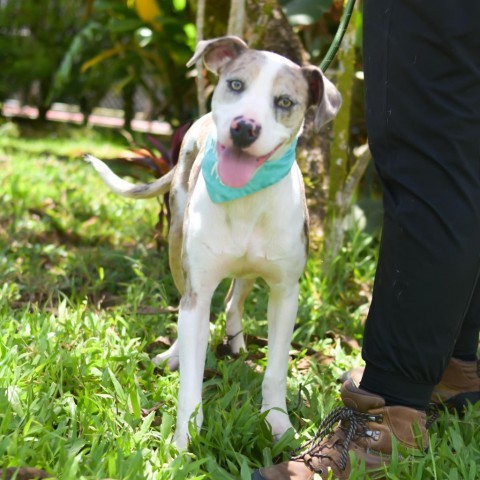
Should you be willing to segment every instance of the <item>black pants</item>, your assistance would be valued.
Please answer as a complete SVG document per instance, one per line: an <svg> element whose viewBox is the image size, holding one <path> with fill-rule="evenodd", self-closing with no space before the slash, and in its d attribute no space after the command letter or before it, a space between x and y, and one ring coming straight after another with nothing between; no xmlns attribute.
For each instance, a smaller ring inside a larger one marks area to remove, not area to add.
<svg viewBox="0 0 480 480"><path fill-rule="evenodd" d="M382 240L371 306L365 329L363 356L367 366L361 387L385 397L388 403L424 408L428 403L433 387L439 380L451 356L473 356L477 353L480 324L480 38L478 22L480 18L480 2L472 0L364 0L364 59L367 123L370 147L384 190L384 216Z"/></svg>

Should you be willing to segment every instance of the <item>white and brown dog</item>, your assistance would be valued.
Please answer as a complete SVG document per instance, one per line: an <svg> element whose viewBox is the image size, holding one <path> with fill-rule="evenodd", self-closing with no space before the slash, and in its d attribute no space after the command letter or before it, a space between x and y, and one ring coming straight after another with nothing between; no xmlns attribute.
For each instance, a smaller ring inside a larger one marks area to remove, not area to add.
<svg viewBox="0 0 480 480"><path fill-rule="evenodd" d="M301 132L307 108L312 105L316 108L315 123L318 128L336 115L341 103L340 93L318 68L312 66L300 67L283 57L270 52L252 50L238 37L224 37L199 43L188 67L202 57L207 68L220 77L212 99L212 112L202 117L190 128L183 141L178 164L173 171L151 184L133 185L117 177L105 164L91 156L87 157L112 190L127 197L146 198L162 195L170 190L172 221L169 235L170 265L175 283L182 296L179 310L177 343L153 360L158 363L167 361L172 369L180 365L180 383L175 441L180 449L188 445L188 422L197 408L196 426L202 425L202 383L209 332L210 304L213 293L221 280L228 277L234 279L226 301L227 321L226 331L233 353L245 348L241 322L243 304L257 277L263 278L270 288L268 307L268 362L262 386L263 401L262 408L276 438L292 427L286 409L286 382L290 344L298 307L299 279L306 263L308 246L308 220L302 176L295 159L295 143Z"/></svg>

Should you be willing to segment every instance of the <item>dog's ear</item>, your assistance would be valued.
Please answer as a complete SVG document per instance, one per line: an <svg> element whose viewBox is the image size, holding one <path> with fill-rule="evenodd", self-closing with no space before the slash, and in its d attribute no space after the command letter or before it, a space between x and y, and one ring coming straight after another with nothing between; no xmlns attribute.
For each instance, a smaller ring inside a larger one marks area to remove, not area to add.
<svg viewBox="0 0 480 480"><path fill-rule="evenodd" d="M236 58L248 48L247 44L241 39L235 36L227 36L209 40L203 40L198 43L194 54L187 64L187 68L193 66L202 56L207 69L218 75L222 67L232 60Z"/></svg>
<svg viewBox="0 0 480 480"><path fill-rule="evenodd" d="M315 129L318 130L326 123L333 119L337 113L342 103L342 98L340 93L332 82L327 79L319 68L314 66L309 65L301 68L309 87L310 100L309 105L315 106L316 110L314 122Z"/></svg>

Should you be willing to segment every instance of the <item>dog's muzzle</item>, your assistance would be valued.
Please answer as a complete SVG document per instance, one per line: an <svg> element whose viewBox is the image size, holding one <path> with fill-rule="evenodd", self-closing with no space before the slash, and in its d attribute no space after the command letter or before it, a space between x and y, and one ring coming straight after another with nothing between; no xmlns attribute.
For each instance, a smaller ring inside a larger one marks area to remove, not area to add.
<svg viewBox="0 0 480 480"><path fill-rule="evenodd" d="M246 148L250 146L259 136L261 132L261 126L255 120L251 119L246 119L242 117L237 117L231 122L230 132L231 138L235 147L240 148Z"/></svg>

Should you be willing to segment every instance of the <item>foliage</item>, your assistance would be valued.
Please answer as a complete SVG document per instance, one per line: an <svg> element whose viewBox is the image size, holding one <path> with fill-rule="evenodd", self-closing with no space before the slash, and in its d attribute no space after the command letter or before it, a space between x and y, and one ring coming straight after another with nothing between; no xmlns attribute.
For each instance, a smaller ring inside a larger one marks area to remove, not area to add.
<svg viewBox="0 0 480 480"><path fill-rule="evenodd" d="M153 118L162 115L177 124L195 116L195 97L192 81L186 78L185 65L194 47L196 32L193 24L195 3L183 0L89 0L81 4L71 1L50 0L42 3L31 0L16 2L5 0L0 8L0 63L4 74L0 83L0 99L8 98L21 91L26 93L22 99L39 107L43 116L53 100L78 104L86 118L109 90L123 96L127 128L134 113L133 98L137 88L143 89L151 103L146 114ZM282 0L287 15L298 29L314 63L328 46L336 20L335 15L340 6L330 0ZM213 25L220 17L210 7L208 16L209 30L214 31ZM32 85L36 85L34 97L28 96L32 90ZM225 7L220 2L216 9Z"/></svg>
<svg viewBox="0 0 480 480"><path fill-rule="evenodd" d="M293 422L300 433L300 440L288 436L275 446L259 412L260 386L265 365L266 293L263 284L256 287L246 306L245 325L249 341L249 353L234 359L216 354L224 336L223 296L228 285L222 284L213 300L213 317L204 388L205 424L200 435L194 434L189 452L178 455L171 443L179 374L154 369L148 357L161 338L175 335L175 317L168 307L179 302L168 271L166 250L158 250L152 240L158 205L154 202L129 201L110 193L78 156L88 150L105 157L119 155L124 142L91 129L36 129L9 123L0 125L0 270L3 279L0 295L0 451L3 467L26 466L40 468L64 480L112 478L125 479L249 479L250 470L284 455L315 432L315 425L338 401L338 373L361 363L358 345L370 295L378 240L354 229L337 260L337 275L327 280L319 276L321 257L314 250L301 283L300 309L288 382L288 404ZM395 459L386 476L391 479L476 479L480 445L479 410L470 409L463 420L443 415L430 433L431 449L427 456L414 462ZM351 479L366 479L361 469L352 473Z"/></svg>
<svg viewBox="0 0 480 480"><path fill-rule="evenodd" d="M191 55L195 40L195 28L191 21L191 13L186 1L156 0L90 0L83 5L73 1L50 0L46 2L27 0L16 2L9 0L0 5L0 63L3 75L0 84L0 101L21 93L23 101L39 108L43 117L53 100L78 104L87 117L108 91L121 94L124 100L127 127L133 115L133 97L137 88L141 87L150 99L152 116L164 115L176 122L191 118L195 105L193 83L186 78L185 64Z"/></svg>
<svg viewBox="0 0 480 480"><path fill-rule="evenodd" d="M8 0L0 5L0 62L2 73L0 84L0 101L9 98L15 94L22 93L30 103L39 107L44 114L48 106L47 95L52 83L54 74L68 46L71 36L75 34L80 22L80 14L78 2L74 0L50 0L46 2L39 2L35 0L23 0L19 2ZM32 88L35 84L37 93L32 95Z"/></svg>
<svg viewBox="0 0 480 480"><path fill-rule="evenodd" d="M51 98L58 98L72 91L71 87L76 85L75 94L78 98L78 88L85 95L96 93L98 85L102 94L109 88L123 95L127 127L133 115L132 109L133 95L137 87L142 87L149 97L156 115L162 114L173 120L190 117L193 100L187 93L193 89L192 82L186 79L185 64L191 55L195 39L195 28L190 22L190 13L185 2L172 2L168 0L138 0L134 2L127 0L92 0L90 13L83 27L73 39L56 74L55 86L51 92Z"/></svg>
<svg viewBox="0 0 480 480"><path fill-rule="evenodd" d="M311 25L319 21L324 14L329 11L333 2L332 0L280 0L280 4L282 5L289 20L294 25Z"/></svg>
<svg viewBox="0 0 480 480"><path fill-rule="evenodd" d="M343 0L280 0L279 2L282 6L287 17L290 23L295 29L305 49L308 53L312 64L320 65L332 41L338 26L343 10L344 3Z"/></svg>
<svg viewBox="0 0 480 480"><path fill-rule="evenodd" d="M95 106L98 106L101 100L114 85L117 80L117 71L108 65L103 69L92 69L87 73L82 74L80 70L80 61L83 56L93 57L97 53L98 49L105 41L105 30L102 24L92 20L85 25L82 21L82 26L65 51L61 63L55 73L53 84L49 92L48 103L60 100L69 103L78 104L86 120Z"/></svg>
<svg viewBox="0 0 480 480"><path fill-rule="evenodd" d="M350 173L354 171L352 164L356 167L360 161L352 155L351 140L352 107L354 90L356 60L358 55L358 51L356 43L356 23L359 15L358 6L353 8L351 20L347 28L341 49L337 55L338 74L336 80L336 85L342 95L342 107L333 121L333 132L330 152L329 179L326 214L324 224L324 254L326 258L326 267L328 268L332 261L337 255L340 247L343 243L344 220L351 206L351 201L345 194ZM354 181L358 184L366 166L366 162L364 167L360 170ZM370 159L368 150L365 158Z"/></svg>

